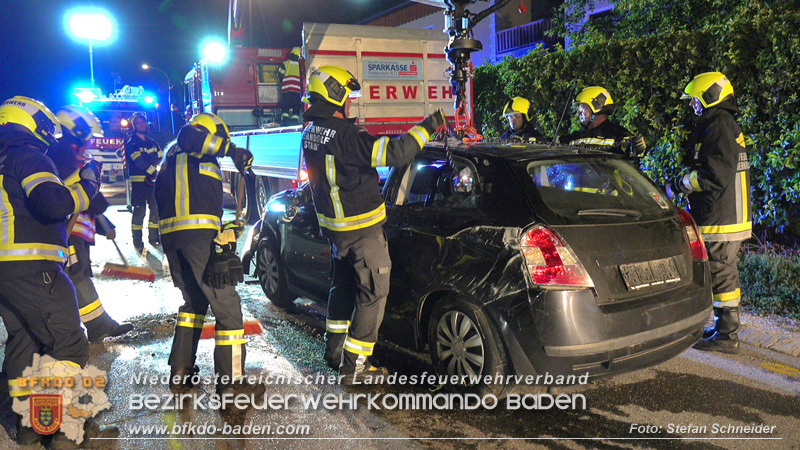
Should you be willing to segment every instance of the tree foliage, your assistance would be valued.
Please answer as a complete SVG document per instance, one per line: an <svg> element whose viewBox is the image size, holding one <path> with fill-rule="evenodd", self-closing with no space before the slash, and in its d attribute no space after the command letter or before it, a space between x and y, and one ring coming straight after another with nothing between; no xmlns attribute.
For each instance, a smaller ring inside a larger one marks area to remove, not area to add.
<svg viewBox="0 0 800 450"><path fill-rule="evenodd" d="M741 110L739 121L745 134L751 162L755 222L762 227L782 231L788 225L795 234L800 234L800 211L796 207L800 191L800 98L800 12L794 1L740 0L679 0L668 2L619 0L612 15L570 30L562 23L562 33L572 39L573 47L568 52L560 48L550 52L536 50L521 58L508 58L498 64L481 66L476 71L476 121L485 135L494 137L504 126L499 112L509 96L522 96L531 100L531 112L544 135L553 135L564 111L580 88L593 85L603 86L610 91L617 107L613 117L624 126L644 136L652 149L641 166L655 182L663 184L680 172L685 152L683 146L690 132L694 117L687 103L679 99L683 89L693 76L703 72L718 71L725 73L733 84L736 98ZM568 110L558 135L579 128L572 113ZM583 4L590 0L570 0L563 6L567 19Z"/></svg>

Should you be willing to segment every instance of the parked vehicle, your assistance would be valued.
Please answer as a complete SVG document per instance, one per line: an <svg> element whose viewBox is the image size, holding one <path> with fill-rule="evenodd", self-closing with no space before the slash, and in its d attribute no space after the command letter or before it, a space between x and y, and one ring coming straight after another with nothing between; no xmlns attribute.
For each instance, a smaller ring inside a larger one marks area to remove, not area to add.
<svg viewBox="0 0 800 450"><path fill-rule="evenodd" d="M391 170L382 190L387 204L386 233L393 265L390 291L380 337L421 352L427 346L437 373L450 375L571 374L597 377L640 369L665 361L693 345L700 337L711 310L710 276L704 244L691 217L668 201L663 192L623 158L594 150L494 143L454 145L448 152L441 142L429 143L408 166ZM325 305L330 284L330 249L319 229L307 184L271 197L262 219L251 229L243 259L249 273L251 264L269 301L285 307L301 295ZM510 386L478 384L470 388L502 395Z"/></svg>

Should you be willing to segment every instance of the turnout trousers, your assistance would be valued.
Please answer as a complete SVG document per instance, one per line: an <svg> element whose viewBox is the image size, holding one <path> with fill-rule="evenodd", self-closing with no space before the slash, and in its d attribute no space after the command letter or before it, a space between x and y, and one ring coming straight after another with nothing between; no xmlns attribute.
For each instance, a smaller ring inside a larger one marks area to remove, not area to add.
<svg viewBox="0 0 800 450"><path fill-rule="evenodd" d="M177 248L166 251L174 285L181 290L185 303L179 309L172 348L169 360L169 366L191 368L195 363L198 343L202 332L206 314L210 305L216 320L214 363L216 373L230 382L241 379L244 373L245 355L245 342L240 298L232 285L217 289L203 282L202 277L210 255L212 238L190 241Z"/></svg>
<svg viewBox="0 0 800 450"><path fill-rule="evenodd" d="M391 262L388 250L388 244L382 228L378 226L370 233L352 237L346 236L330 240L332 252L333 278L328 301L328 315L326 321L326 358L330 364L336 357L337 352L341 354L340 371L350 371L359 366L363 366L373 351L378 335L378 331L383 319L386 301L389 293Z"/></svg>
<svg viewBox="0 0 800 450"><path fill-rule="evenodd" d="M80 237L69 236L70 254L74 248L77 261L66 268L66 272L75 287L81 323L86 327L89 340L93 341L101 336L108 334L119 325L104 309L92 281L92 273L90 255L91 244Z"/></svg>
<svg viewBox="0 0 800 450"><path fill-rule="evenodd" d="M146 213L146 208L149 208L148 231L148 238L150 242L159 242L158 217L158 211L154 195L154 186L150 185L145 182L131 182L131 204L133 208L132 225L132 229L133 241L135 246L142 246L142 240L144 225L144 220Z"/></svg>
<svg viewBox="0 0 800 450"><path fill-rule="evenodd" d="M709 258L709 262L712 279L713 297L714 307L718 308L725 307L739 307L741 295L738 265L739 258L738 253L743 241L714 241L706 243Z"/></svg>
<svg viewBox="0 0 800 450"><path fill-rule="evenodd" d="M31 391L17 387L17 378L22 376L24 370L32 364L34 354L48 355L57 360L64 361L83 367L89 360L89 344L81 326L73 284L60 268L56 270L40 271L9 279L0 278L0 313L8 333L3 369L9 381L9 393L12 398L29 396Z"/></svg>

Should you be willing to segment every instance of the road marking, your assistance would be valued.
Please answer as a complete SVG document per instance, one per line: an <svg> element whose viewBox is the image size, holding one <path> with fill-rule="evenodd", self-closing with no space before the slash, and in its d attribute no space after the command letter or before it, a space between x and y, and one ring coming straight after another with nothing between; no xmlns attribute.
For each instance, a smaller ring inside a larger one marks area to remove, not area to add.
<svg viewBox="0 0 800 450"><path fill-rule="evenodd" d="M800 370L792 367L776 363L766 362L761 363L761 367L767 370L774 372L779 373L797 378L800 378Z"/></svg>

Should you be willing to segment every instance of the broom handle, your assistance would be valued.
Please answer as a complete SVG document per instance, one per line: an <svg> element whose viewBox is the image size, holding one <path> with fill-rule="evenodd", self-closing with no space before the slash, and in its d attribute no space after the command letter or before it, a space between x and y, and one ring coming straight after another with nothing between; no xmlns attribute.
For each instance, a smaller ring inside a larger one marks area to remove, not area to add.
<svg viewBox="0 0 800 450"><path fill-rule="evenodd" d="M244 174L240 174L241 178L240 182L238 186L237 202L236 209L236 217L235 221L237 225L241 223L242 202L242 198L244 194L244 189L246 181Z"/></svg>
<svg viewBox="0 0 800 450"><path fill-rule="evenodd" d="M111 227L107 219L101 214L94 217L97 218L96 219L107 232L111 229ZM115 247L125 267L129 267L126 259L120 249L118 245L114 239L111 240Z"/></svg>
<svg viewBox="0 0 800 450"><path fill-rule="evenodd" d="M72 231L73 230L78 218L79 213L73 213L68 222L66 231L67 239L68 241Z"/></svg>

